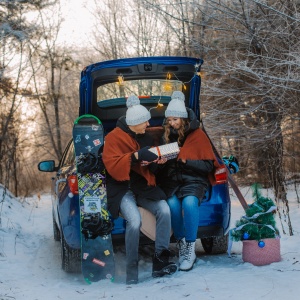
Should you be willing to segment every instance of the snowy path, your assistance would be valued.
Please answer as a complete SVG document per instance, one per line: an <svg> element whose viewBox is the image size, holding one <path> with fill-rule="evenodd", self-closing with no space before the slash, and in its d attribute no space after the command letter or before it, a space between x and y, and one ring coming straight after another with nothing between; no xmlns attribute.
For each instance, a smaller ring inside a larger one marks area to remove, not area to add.
<svg viewBox="0 0 300 300"><path fill-rule="evenodd" d="M43 195L38 202L36 197L26 199L22 204L11 197L7 197L0 205L1 224L0 229L0 300L21 300L88 299L137 299L157 300L162 299L187 299L192 300L221 299L280 299L284 298L294 300L299 299L300 289L299 281L300 275L300 257L299 253L300 237L300 210L296 201L290 203L292 220L295 236L283 236L281 240L281 247L282 261L267 266L257 267L242 261L241 256L242 247L241 243L233 243L233 251L235 255L229 259L226 254L222 255L210 256L205 254L199 241L197 244L198 260L193 270L189 272L177 272L174 276L158 279L151 278L151 257L141 258L139 269L140 284L134 286L124 285L125 277L124 253L118 252L116 256L117 264L116 282L112 283L105 281L90 285L85 284L80 274L68 274L61 270L60 243L54 241L52 232L51 199L50 195ZM243 214L243 210L237 200L233 198L233 222Z"/></svg>

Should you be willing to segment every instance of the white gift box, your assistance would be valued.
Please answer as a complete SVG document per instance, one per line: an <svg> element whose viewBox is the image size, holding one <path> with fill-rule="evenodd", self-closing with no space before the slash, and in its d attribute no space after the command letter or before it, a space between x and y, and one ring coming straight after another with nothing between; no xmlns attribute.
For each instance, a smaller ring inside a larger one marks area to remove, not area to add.
<svg viewBox="0 0 300 300"><path fill-rule="evenodd" d="M180 151L177 141L173 143L167 144L166 145L162 145L150 148L149 151L153 152L154 153L160 158L166 158L167 160L172 159L177 157Z"/></svg>

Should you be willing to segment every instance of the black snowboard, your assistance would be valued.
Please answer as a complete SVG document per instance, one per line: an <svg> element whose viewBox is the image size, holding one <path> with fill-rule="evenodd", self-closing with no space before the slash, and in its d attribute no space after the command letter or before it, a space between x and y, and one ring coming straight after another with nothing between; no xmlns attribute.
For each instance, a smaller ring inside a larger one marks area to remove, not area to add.
<svg viewBox="0 0 300 300"><path fill-rule="evenodd" d="M114 274L115 270L113 249L111 237L112 224L107 209L106 182L105 169L101 158L104 141L104 135L103 126L100 120L96 117L92 115L83 115L75 120L73 128L73 137L75 150L77 171L80 209L81 233L81 246L82 272L85 280L89 283L96 282L103 279L114 280Z"/></svg>

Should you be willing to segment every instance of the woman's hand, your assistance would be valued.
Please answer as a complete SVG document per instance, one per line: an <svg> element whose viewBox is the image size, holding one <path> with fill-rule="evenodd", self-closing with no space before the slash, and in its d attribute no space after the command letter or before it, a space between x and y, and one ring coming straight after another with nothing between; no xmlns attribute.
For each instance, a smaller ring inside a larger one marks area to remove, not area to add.
<svg viewBox="0 0 300 300"><path fill-rule="evenodd" d="M159 158L161 159L157 159L151 162L145 161L141 161L141 165L144 166L146 166L152 163L163 164L167 162L167 159L165 158Z"/></svg>
<svg viewBox="0 0 300 300"><path fill-rule="evenodd" d="M142 166L146 166L151 164L152 162L145 161L141 161L140 164ZM155 162L154 160L153 162Z"/></svg>
<svg viewBox="0 0 300 300"><path fill-rule="evenodd" d="M163 164L167 162L167 159L165 158L161 158L157 160L156 163L159 164Z"/></svg>

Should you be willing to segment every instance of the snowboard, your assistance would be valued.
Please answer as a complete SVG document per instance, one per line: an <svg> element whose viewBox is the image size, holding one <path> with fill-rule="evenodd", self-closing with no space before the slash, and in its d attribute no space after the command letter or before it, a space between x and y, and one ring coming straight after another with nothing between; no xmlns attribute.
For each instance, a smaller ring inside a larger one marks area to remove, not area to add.
<svg viewBox="0 0 300 300"><path fill-rule="evenodd" d="M111 236L111 232L113 228L113 223L110 218L107 209L106 180L105 169L102 160L102 153L104 141L104 132L102 123L98 118L92 115L83 115L75 120L73 128L73 138L75 151L80 211L81 239L81 257L82 273L84 278L87 283L97 282L103 279L114 280L114 275L115 269L113 248Z"/></svg>

